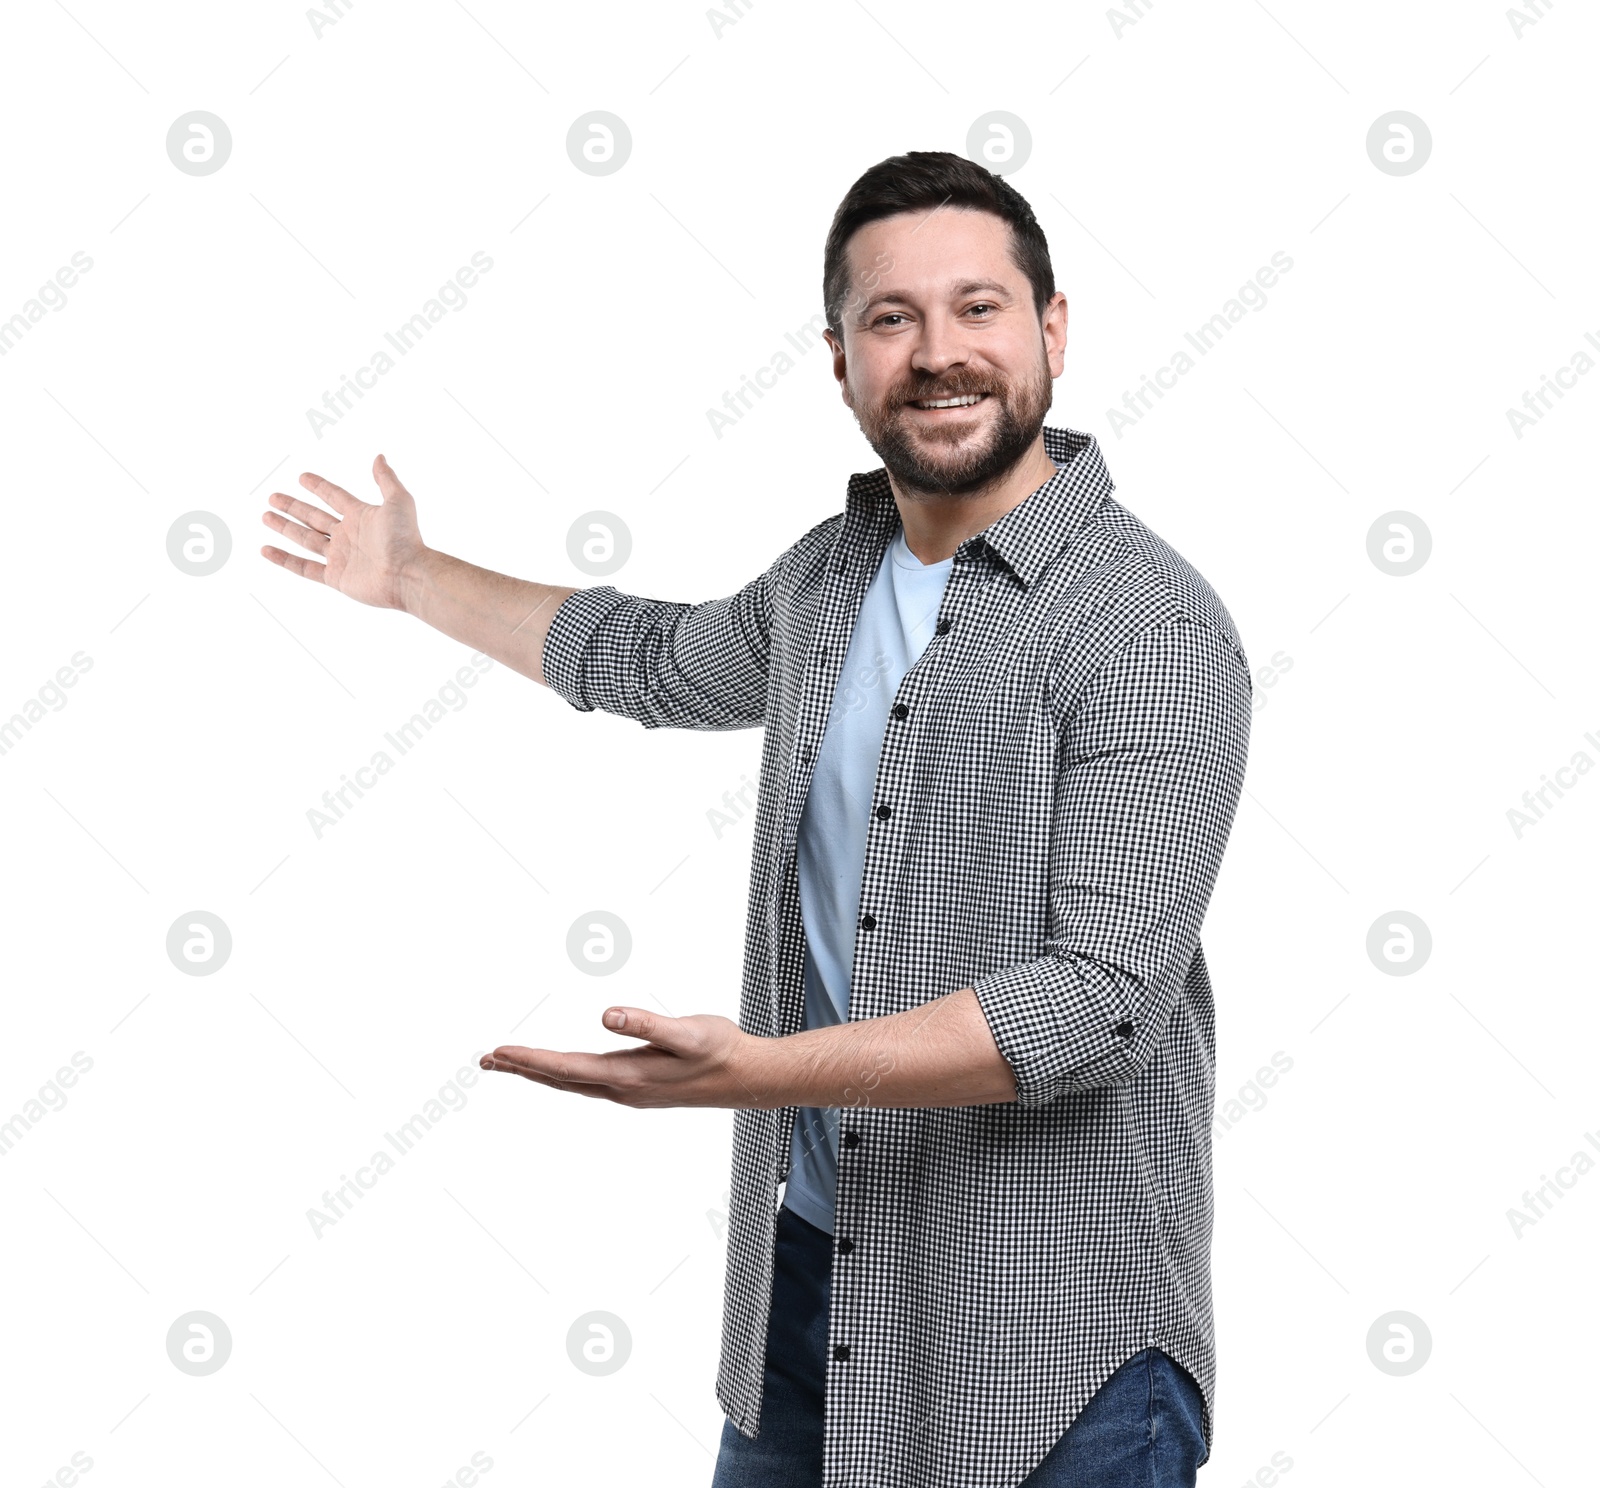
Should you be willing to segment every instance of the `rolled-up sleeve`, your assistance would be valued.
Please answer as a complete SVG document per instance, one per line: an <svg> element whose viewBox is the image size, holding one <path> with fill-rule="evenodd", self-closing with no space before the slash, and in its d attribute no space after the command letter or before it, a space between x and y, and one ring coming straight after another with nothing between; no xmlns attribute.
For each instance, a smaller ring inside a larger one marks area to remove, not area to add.
<svg viewBox="0 0 1600 1488"><path fill-rule="evenodd" d="M759 726L765 721L771 619L776 588L795 544L758 577L730 596L697 604L658 600L624 593L609 584L577 590L562 601L544 639L542 670L548 685L578 711L601 710L635 720L646 728L674 727L707 730L727 730Z"/></svg>
<svg viewBox="0 0 1600 1488"><path fill-rule="evenodd" d="M1015 1074L1019 1105L1044 1105L1068 1092L1134 1080L1159 1046L1195 951L1243 783L1252 713L1251 685L1245 660L1229 637L1208 623L1176 617L1140 631L1109 659L1087 686L1063 732L1052 813L1047 936L1042 955L986 973L972 984L997 1045Z"/></svg>

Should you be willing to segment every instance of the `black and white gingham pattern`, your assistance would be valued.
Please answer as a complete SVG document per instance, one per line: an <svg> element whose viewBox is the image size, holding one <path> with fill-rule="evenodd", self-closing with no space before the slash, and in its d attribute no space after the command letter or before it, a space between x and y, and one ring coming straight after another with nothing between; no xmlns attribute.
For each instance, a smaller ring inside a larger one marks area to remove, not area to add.
<svg viewBox="0 0 1600 1488"><path fill-rule="evenodd" d="M882 745L868 845L851 979L850 1019L888 1016L971 984L1018 1082L1018 1102L964 1108L898 1109L846 1103L841 1117L829 1342L824 1483L830 1488L1007 1488L1022 1482L1120 1363L1151 1344L1173 1356L1200 1384L1209 1456L1216 1366L1210 1278L1215 1012L1199 932L1241 790L1252 714L1248 664L1231 618L1207 581L1111 496L1114 486L1092 435L1046 426L1045 447L1061 468L1042 488L958 549L933 640L899 685ZM604 709L652 728L765 728L743 972L740 1026L765 1037L802 1027L802 931L795 860L796 828L856 612L899 519L884 470L852 476L845 511L816 525L736 595L696 605L647 599L601 584L566 598L547 633L543 665L549 684L578 710ZM719 1403L746 1436L759 1426L778 1184L787 1174L794 1109L736 1111Z"/></svg>

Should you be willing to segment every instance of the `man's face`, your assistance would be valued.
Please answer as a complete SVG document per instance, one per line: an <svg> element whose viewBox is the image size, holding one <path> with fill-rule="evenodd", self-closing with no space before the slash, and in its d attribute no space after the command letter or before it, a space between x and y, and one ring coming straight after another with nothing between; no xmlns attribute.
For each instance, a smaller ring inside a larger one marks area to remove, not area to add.
<svg viewBox="0 0 1600 1488"><path fill-rule="evenodd" d="M1066 300L1058 291L1048 303L1042 324L1034 309L1030 284L1010 258L1010 226L989 212L945 208L929 212L903 213L868 224L856 232L847 247L853 275L842 311L843 345L828 333L844 401L852 409L864 435L903 489L930 495L972 493L1006 474L1035 446L1051 402L1051 382L1061 374L1066 336ZM976 403L927 409L926 402L976 396Z"/></svg>

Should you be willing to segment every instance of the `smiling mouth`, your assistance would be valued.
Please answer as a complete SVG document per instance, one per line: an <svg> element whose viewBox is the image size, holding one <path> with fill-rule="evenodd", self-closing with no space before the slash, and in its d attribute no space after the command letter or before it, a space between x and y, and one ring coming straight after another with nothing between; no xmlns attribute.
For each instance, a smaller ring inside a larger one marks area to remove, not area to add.
<svg viewBox="0 0 1600 1488"><path fill-rule="evenodd" d="M988 398L987 393L960 395L952 398L913 400L907 406L921 412L943 415L974 407Z"/></svg>

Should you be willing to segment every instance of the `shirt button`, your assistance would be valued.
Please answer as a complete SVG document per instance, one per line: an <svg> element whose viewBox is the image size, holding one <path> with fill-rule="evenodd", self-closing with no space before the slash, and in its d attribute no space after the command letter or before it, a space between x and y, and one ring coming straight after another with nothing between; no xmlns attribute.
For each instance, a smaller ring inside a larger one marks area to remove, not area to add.
<svg viewBox="0 0 1600 1488"><path fill-rule="evenodd" d="M1125 1038L1131 1036L1134 1030L1131 1021L1125 1020L1116 1025L1114 1032L1119 1036Z"/></svg>
<svg viewBox="0 0 1600 1488"><path fill-rule="evenodd" d="M892 808L886 804L876 807L876 816L881 820L886 820L890 818L892 814Z"/></svg>
<svg viewBox="0 0 1600 1488"><path fill-rule="evenodd" d="M854 1248L854 1241L847 1237L840 1240L838 1248L841 1254L849 1254Z"/></svg>
<svg viewBox="0 0 1600 1488"><path fill-rule="evenodd" d="M805 746L802 750L802 760L805 762L811 762L813 751L811 746Z"/></svg>
<svg viewBox="0 0 1600 1488"><path fill-rule="evenodd" d="M843 1145L848 1148L853 1148L859 1144L861 1139L859 1132L851 1130L845 1133L843 1137Z"/></svg>
<svg viewBox="0 0 1600 1488"><path fill-rule="evenodd" d="M860 921L861 928L868 931L872 930L876 927L877 922L874 916L870 914L865 914Z"/></svg>
<svg viewBox="0 0 1600 1488"><path fill-rule="evenodd" d="M833 1353L835 1360L843 1361L848 1359L850 1350L848 1344L840 1344L835 1346Z"/></svg>
<svg viewBox="0 0 1600 1488"><path fill-rule="evenodd" d="M909 709L907 705L903 703L896 703L892 710L892 716L898 720L902 720L907 717L909 713Z"/></svg>
<svg viewBox="0 0 1600 1488"><path fill-rule="evenodd" d="M950 629L952 622L949 617L941 617L936 624L936 634L944 635Z"/></svg>

